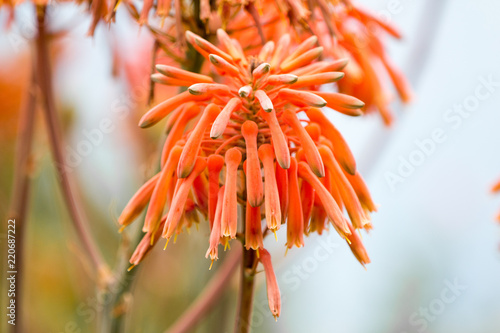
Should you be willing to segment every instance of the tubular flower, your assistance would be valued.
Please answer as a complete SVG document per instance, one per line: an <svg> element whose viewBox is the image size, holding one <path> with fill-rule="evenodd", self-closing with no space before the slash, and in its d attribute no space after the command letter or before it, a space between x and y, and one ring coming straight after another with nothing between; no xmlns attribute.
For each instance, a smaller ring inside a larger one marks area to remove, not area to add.
<svg viewBox="0 0 500 333"><path fill-rule="evenodd" d="M313 38L294 48L290 48L290 36L285 34L278 43L268 42L252 56L245 55L240 44L219 29L220 48L190 32L186 32L186 40L211 63L214 73L197 74L169 66L157 66L157 82L183 85L187 90L155 106L140 119L140 127L148 127L167 117L175 117L176 121L170 122L161 164L161 172L142 187L127 206L119 220L122 226L129 225L149 202L144 229L146 234L130 263L137 265L161 236L167 240L198 222L200 215L206 217L210 228L209 246L206 255L213 262L218 259L218 246L223 243L225 249L233 238L239 238L248 250L255 250L266 271L270 309L276 318L280 313L279 289L272 268L269 254L263 247L263 238L271 231L278 237L277 232L283 225L287 226L286 249L304 246L304 236L315 231L322 233L330 224L346 240L357 259L364 265L370 261L355 229L371 229L369 216L376 208L362 179L356 170L356 164L345 141L335 127L324 115L321 108L359 110L365 104L356 98L339 93L326 94L318 92L320 85L341 79L344 74L338 71L346 64L344 60L327 63L319 60L324 49L315 46L317 39Z"/></svg>

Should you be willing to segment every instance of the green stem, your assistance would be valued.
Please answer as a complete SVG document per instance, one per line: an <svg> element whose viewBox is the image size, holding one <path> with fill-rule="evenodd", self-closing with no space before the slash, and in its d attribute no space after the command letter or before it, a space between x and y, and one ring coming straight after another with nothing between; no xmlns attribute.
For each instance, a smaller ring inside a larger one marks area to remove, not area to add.
<svg viewBox="0 0 500 333"><path fill-rule="evenodd" d="M250 332L251 317L253 305L254 288L255 274L254 269L256 257L255 255L255 251L251 250L246 250L244 247L243 252L243 257L241 269L241 282L238 305L235 327L234 332L237 333L246 333Z"/></svg>

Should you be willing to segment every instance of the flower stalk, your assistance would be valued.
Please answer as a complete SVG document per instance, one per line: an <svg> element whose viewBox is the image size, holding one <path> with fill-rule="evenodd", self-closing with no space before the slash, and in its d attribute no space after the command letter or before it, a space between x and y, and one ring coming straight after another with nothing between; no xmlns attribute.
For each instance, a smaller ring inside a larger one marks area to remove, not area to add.
<svg viewBox="0 0 500 333"><path fill-rule="evenodd" d="M243 258L241 267L240 286L237 308L236 320L235 324L234 333L246 333L250 332L251 324L251 319L253 304L255 275L256 257L256 251L250 249L248 250L243 247Z"/></svg>
<svg viewBox="0 0 500 333"><path fill-rule="evenodd" d="M46 29L46 5L36 7L38 34L36 38L36 68L37 80L40 90L43 102L43 107L45 119L47 126L50 144L58 178L66 205L78 237L97 271L98 275L98 281L105 282L110 278L110 272L108 266L88 229L87 222L83 219L78 207L77 201L68 174L64 168L65 162L62 147L61 129L59 121L57 117L54 97L50 61L49 63L48 40L49 40Z"/></svg>

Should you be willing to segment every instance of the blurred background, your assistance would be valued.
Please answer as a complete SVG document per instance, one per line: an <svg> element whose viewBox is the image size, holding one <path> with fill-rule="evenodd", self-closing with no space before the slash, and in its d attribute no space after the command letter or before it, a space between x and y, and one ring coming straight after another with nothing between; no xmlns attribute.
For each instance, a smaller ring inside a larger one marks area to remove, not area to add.
<svg viewBox="0 0 500 333"><path fill-rule="evenodd" d="M490 194L490 188L500 176L500 112L500 26L498 1L366 0L360 1L401 28L405 39L389 42L389 53L410 79L417 98L407 107L392 103L398 117L392 128L384 128L379 117L349 118L339 114L330 114L353 150L380 212L373 215L374 230L363 238L372 261L365 269L356 261L343 241L335 233L307 237L305 249L293 249L285 256L285 229L278 232L279 244L267 238L281 291L283 304L281 317L276 323L268 311L264 275L258 274L253 323L253 332L413 333L418 332L492 333L500 331L500 249L500 229L494 219L500 207L500 198ZM52 31L69 31L58 37L51 50L58 110L64 126L64 151L72 159L69 173L75 184L92 232L109 263L116 262L118 250L134 232L133 227L122 235L117 233L117 216L138 187L154 172L162 126L142 131L136 124L146 109L152 40L145 29L140 29L125 13L118 11L117 24L109 28L99 24L94 38L85 37L90 19L82 19L85 9L62 3L50 13ZM102 302L96 299L90 264L84 260L59 189L41 111L36 113L32 182L26 240L23 314L26 320L25 332L94 332ZM204 256L207 246L208 227L180 236L176 244L164 252L157 246L137 272L126 332L163 332L195 298L214 274ZM32 7L27 3L18 6L16 23L0 36L0 216L7 216L11 194L19 110L29 81L30 40L36 32ZM195 332L231 332L239 279L234 278L213 310ZM100 129L103 120L112 124L99 138L91 135ZM76 153L84 141L90 148L84 157ZM0 10L0 25L7 25L7 13ZM158 100L169 91L156 90Z"/></svg>

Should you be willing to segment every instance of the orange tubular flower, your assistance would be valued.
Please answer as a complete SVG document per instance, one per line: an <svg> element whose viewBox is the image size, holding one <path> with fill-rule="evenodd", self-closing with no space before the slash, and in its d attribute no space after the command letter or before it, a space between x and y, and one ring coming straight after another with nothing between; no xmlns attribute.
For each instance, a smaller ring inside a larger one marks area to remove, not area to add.
<svg viewBox="0 0 500 333"><path fill-rule="evenodd" d="M281 308L281 297L279 287L277 281L272 264L270 255L268 251L262 248L260 255L260 261L264 267L265 274L266 278L267 290L267 294L269 305L270 310L272 314L276 320L280 316Z"/></svg>
<svg viewBox="0 0 500 333"><path fill-rule="evenodd" d="M235 238L237 229L237 220L238 216L237 207L237 173L238 167L241 161L242 155L238 148L232 148L227 151L225 156L226 170L226 179L221 218L221 225L222 235L225 237Z"/></svg>
<svg viewBox="0 0 500 333"><path fill-rule="evenodd" d="M289 205L287 233L287 247L290 248L294 245L301 248L304 244L303 236L304 230L304 219L302 209L302 203L300 197L300 191L297 172L297 160L292 156L290 168L288 170Z"/></svg>
<svg viewBox="0 0 500 333"><path fill-rule="evenodd" d="M267 224L267 227L275 233L280 228L281 222L281 210L279 200L279 196L274 167L274 152L270 144L264 144L259 149L259 157L262 162L264 167L265 183L265 212Z"/></svg>
<svg viewBox="0 0 500 333"><path fill-rule="evenodd" d="M355 98L338 93L326 94L318 92L319 86L342 79L345 60L330 63L318 60L324 49L316 46L317 38L310 38L294 49L290 49L291 39L286 33L277 44L269 42L250 56L245 55L240 44L221 30L217 32L220 48L190 32L186 33L186 40L205 57L214 72L209 75L197 74L167 66L157 66L159 73L154 74L156 82L187 86L187 91L160 103L144 115L139 126L147 127L170 115L169 126L160 173L147 183L131 201L120 218L122 226L129 225L150 199L144 230L147 234L130 263L136 265L160 236L155 231L162 227L161 237L168 239L197 222L200 216L208 217L210 232L209 247L205 256L213 261L218 260L218 246L222 242L226 247L234 237L244 242L247 251L255 250L266 271L270 309L276 318L280 313L280 297L269 254L263 247L263 238L270 230L276 234L283 224L287 226L286 248L304 246L304 234L315 231L321 233L331 224L348 243L357 259L363 264L370 262L355 229L370 229L369 214L376 209L362 178L357 172L354 159L345 141L335 127L322 113L321 107L327 107L343 112L362 109L363 103Z"/></svg>

